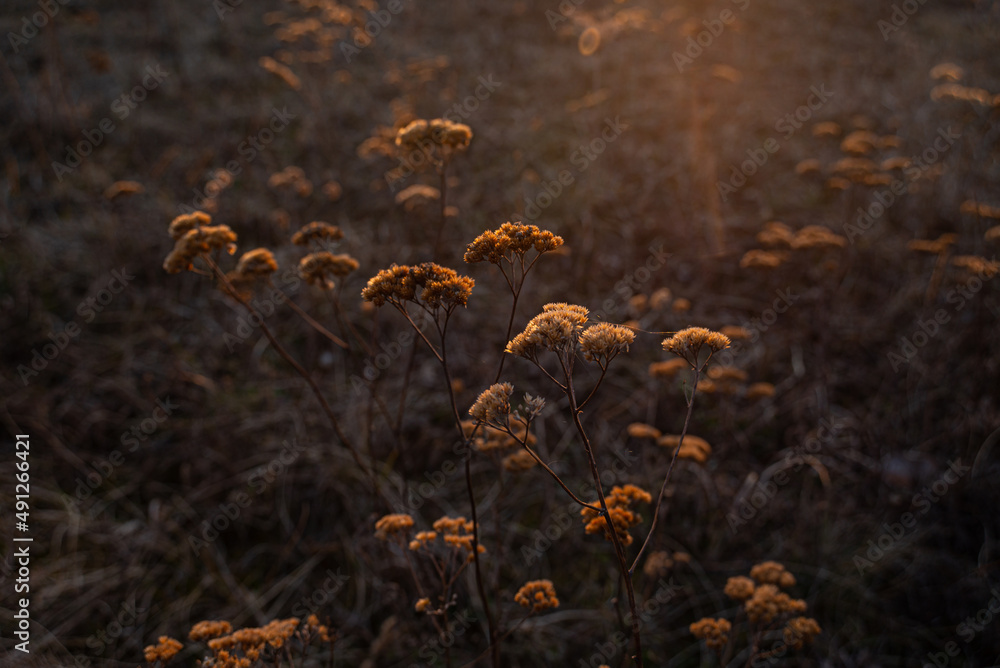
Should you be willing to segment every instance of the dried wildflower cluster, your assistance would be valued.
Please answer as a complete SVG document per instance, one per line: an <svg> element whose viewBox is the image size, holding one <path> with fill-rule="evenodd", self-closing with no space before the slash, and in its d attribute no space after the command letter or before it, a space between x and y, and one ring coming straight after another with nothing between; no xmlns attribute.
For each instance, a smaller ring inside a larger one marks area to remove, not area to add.
<svg viewBox="0 0 1000 668"><path fill-rule="evenodd" d="M512 473L522 473L531 469L537 465L536 459L527 450L522 450L505 457L502 461L502 465L505 470Z"/></svg>
<svg viewBox="0 0 1000 668"><path fill-rule="evenodd" d="M560 603L557 597L553 583L549 579L526 582L515 595L515 601L523 607L530 608L532 613L536 613L546 609L553 609L559 607Z"/></svg>
<svg viewBox="0 0 1000 668"><path fill-rule="evenodd" d="M562 353L574 351L583 326L587 323L589 311L583 306L560 303L550 303L543 306L543 312L532 319L523 331L508 343L505 352L532 360L536 359L538 350L542 349Z"/></svg>
<svg viewBox="0 0 1000 668"><path fill-rule="evenodd" d="M694 623L689 626L690 631L695 637L706 641L706 645L709 649L720 650L726 646L729 640L729 634L731 630L731 623L727 620L723 618L716 619L708 618L704 618Z"/></svg>
<svg viewBox="0 0 1000 668"><path fill-rule="evenodd" d="M144 650L144 656L146 661L150 663L159 661L165 664L171 660L183 647L182 643L174 639L167 636L160 636L156 645L147 646Z"/></svg>
<svg viewBox="0 0 1000 668"><path fill-rule="evenodd" d="M391 536L406 532L415 525L412 516L405 514L389 514L379 519L375 525L376 531L375 536L382 540L386 540Z"/></svg>
<svg viewBox="0 0 1000 668"><path fill-rule="evenodd" d="M268 181L268 186L277 190L285 190L291 192L300 197L305 198L312 194L314 187L312 182L308 180L304 172L300 167L294 166L289 166L284 169L271 175Z"/></svg>
<svg viewBox="0 0 1000 668"><path fill-rule="evenodd" d="M466 263L476 263L485 261L498 265L505 260L512 264L516 258L523 260L525 254L533 248L540 254L555 250L564 244L563 238L541 229L534 225L506 222L497 229L485 231L468 245L464 258Z"/></svg>
<svg viewBox="0 0 1000 668"><path fill-rule="evenodd" d="M581 333L579 340L580 349L585 360L598 362L601 366L607 366L620 352L627 352L630 344L634 342L635 334L632 330L621 325L612 325L605 322L589 327Z"/></svg>
<svg viewBox="0 0 1000 668"><path fill-rule="evenodd" d="M498 452L518 447L524 444L531 446L537 441L535 436L527 431L527 425L522 421L517 419L504 428L500 429L474 420L462 421L463 432L467 438L473 438L472 444L475 449L483 453ZM509 426L510 432L506 431Z"/></svg>
<svg viewBox="0 0 1000 668"><path fill-rule="evenodd" d="M506 425L511 411L510 397L513 392L513 386L509 383L497 383L481 393L469 412L476 421L492 425Z"/></svg>
<svg viewBox="0 0 1000 668"><path fill-rule="evenodd" d="M208 214L199 211L192 214L187 214L176 217L170 224L168 229L170 236L176 241L175 246L166 259L163 266L168 273L178 273L192 268L195 258L208 253L224 249L231 254L235 252L237 235L226 225L210 226L211 218Z"/></svg>
<svg viewBox="0 0 1000 668"><path fill-rule="evenodd" d="M232 627L228 621L206 620L197 623L191 629L188 635L189 640L199 642L204 641L231 633Z"/></svg>
<svg viewBox="0 0 1000 668"><path fill-rule="evenodd" d="M433 523L434 532L427 532L428 535L437 532L435 536L440 535L446 545L456 550L467 554L466 561L471 563L475 557L473 547L474 539L475 523L460 516L454 518L445 516L440 518ZM476 551L481 554L487 551L481 543ZM414 548L412 542L410 548Z"/></svg>
<svg viewBox="0 0 1000 668"><path fill-rule="evenodd" d="M628 530L642 521L642 516L629 508L635 502L651 503L652 497L648 492L632 484L627 484L623 486L615 486L605 498L609 516L623 546L628 546L634 540ZM585 526L586 533L591 534L603 532L606 539L612 540L607 521L601 516L599 512L590 508L582 508L581 513ZM596 501L591 505L598 505Z"/></svg>
<svg viewBox="0 0 1000 668"><path fill-rule="evenodd" d="M819 225L808 225L795 232L787 225L779 221L768 221L756 236L757 241L766 248L749 250L741 257L740 268L773 269L788 261L793 250L815 249L822 250L846 247L847 238L833 232L826 227Z"/></svg>
<svg viewBox="0 0 1000 668"><path fill-rule="evenodd" d="M317 244L322 248L322 242L327 241L336 241L342 239L344 235L341 229L335 225L320 221L314 221L300 228L292 237L292 243L296 245L305 246L311 243Z"/></svg>
<svg viewBox="0 0 1000 668"><path fill-rule="evenodd" d="M298 272L301 278L311 285L315 285L324 289L331 289L335 286L334 277L344 277L357 270L359 266L359 262L349 255L343 254L334 254L327 251L320 251L308 255L302 258L299 263Z"/></svg>
<svg viewBox="0 0 1000 668"><path fill-rule="evenodd" d="M430 120L420 119L415 120L399 130L396 136L395 142L398 147L407 152L418 150L427 151L431 145L443 150L443 159L447 159L447 151L462 151L468 147L472 138L472 132L470 126L439 118Z"/></svg>
<svg viewBox="0 0 1000 668"><path fill-rule="evenodd" d="M699 368L698 357L703 347L707 347L713 353L729 347L731 343L730 339L723 334L700 327L692 327L680 331L662 342L663 348L683 359L694 369Z"/></svg>
<svg viewBox="0 0 1000 668"><path fill-rule="evenodd" d="M783 633L785 645L793 649L800 649L822 632L815 619L800 616L790 617L805 612L808 607L804 601L792 598L779 589L794 586L796 581L793 575L787 571L783 565L774 561L766 561L755 565L751 568L750 577L742 576L729 577L723 593L733 601L742 604L751 625L757 627L756 633L761 633L773 624L784 621ZM728 620L706 618L690 625L690 631L698 638L705 639L708 647L719 652L728 644L731 625Z"/></svg>
<svg viewBox="0 0 1000 668"><path fill-rule="evenodd" d="M369 280L361 294L364 299L378 306L389 303L403 310L406 301L411 301L432 309L444 308L447 312L460 305L465 306L475 284L473 278L458 275L454 270L429 262L416 265L394 265L381 271ZM418 296L416 288L423 288Z"/></svg>
<svg viewBox="0 0 1000 668"><path fill-rule="evenodd" d="M712 449L709 443L702 438L690 434L686 434L681 444L680 435L666 435L660 436L657 440L657 445L667 448L671 451L677 450L679 444L680 448L676 456L681 459L689 459L698 463L705 463L711 454Z"/></svg>

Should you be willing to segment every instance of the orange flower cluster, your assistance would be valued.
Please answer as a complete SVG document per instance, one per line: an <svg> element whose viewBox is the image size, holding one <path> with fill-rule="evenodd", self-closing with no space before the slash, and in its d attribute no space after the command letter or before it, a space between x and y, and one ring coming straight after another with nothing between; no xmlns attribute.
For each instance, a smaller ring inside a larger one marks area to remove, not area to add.
<svg viewBox="0 0 1000 668"><path fill-rule="evenodd" d="M190 631L188 635L189 639L196 642L210 639L229 634L232 630L231 624L227 621L220 621L206 620L197 623Z"/></svg>
<svg viewBox="0 0 1000 668"><path fill-rule="evenodd" d="M405 532L414 526L414 521L411 515L405 514L389 514L379 519L375 525L376 530L375 536L382 540L387 540L389 536Z"/></svg>
<svg viewBox="0 0 1000 668"><path fill-rule="evenodd" d="M459 305L465 306L475 284L472 278L459 275L453 270L434 263L428 262L413 266L403 265L393 265L388 269L381 270L378 274L369 280L367 285L362 291L362 298L380 307L388 302L401 309L405 301L422 302L430 308L444 307L447 311ZM423 288L422 292L417 296L417 287Z"/></svg>
<svg viewBox="0 0 1000 668"><path fill-rule="evenodd" d="M711 453L711 447L709 443L703 439L697 436L688 434L684 436L683 445L680 440L680 435L663 435L657 439L657 445L670 449L671 453L677 448L680 443L681 446L677 457L683 459L690 459L699 463L706 462Z"/></svg>
<svg viewBox="0 0 1000 668"><path fill-rule="evenodd" d="M755 588L751 596L744 604L748 617L752 623L767 625L779 616L786 613L804 613L807 607L805 601L793 599L772 584L763 584Z"/></svg>
<svg viewBox="0 0 1000 668"><path fill-rule="evenodd" d="M664 340L662 344L664 349L687 361L692 368L698 368L698 357L702 347L708 347L713 353L726 348L731 344L730 339L723 334L700 327L691 327L683 330Z"/></svg>
<svg viewBox="0 0 1000 668"><path fill-rule="evenodd" d="M472 132L469 126L439 118L430 120L420 119L414 120L398 131L395 141L396 145L405 151L426 150L431 144L443 149L458 150L466 150L472 138Z"/></svg>
<svg viewBox="0 0 1000 668"><path fill-rule="evenodd" d="M731 623L727 620L723 618L718 619L704 618L696 622L691 624L689 628L692 634L697 638L706 640L706 646L710 649L721 650L727 645L731 628Z"/></svg>
<svg viewBox="0 0 1000 668"><path fill-rule="evenodd" d="M788 646L794 649L801 649L806 644L811 643L814 638L822 632L821 628L818 624L815 619L804 617L797 617L790 620L786 625L783 631L784 642Z"/></svg>
<svg viewBox="0 0 1000 668"><path fill-rule="evenodd" d="M190 269L195 258L215 250L226 249L231 255L236 249L236 234L226 225L212 226L206 224L212 221L209 215L201 212L176 217L170 224L168 230L171 236L176 241L175 246L163 264L164 270L170 273L177 273Z"/></svg>
<svg viewBox="0 0 1000 668"><path fill-rule="evenodd" d="M546 609L559 607L560 603L557 597L553 583L548 579L542 580L530 581L524 584L515 595L515 602L526 608L531 608L531 613L536 613Z"/></svg>
<svg viewBox="0 0 1000 668"><path fill-rule="evenodd" d="M612 488L611 492L605 499L612 525L615 529L622 544L627 546L634 540L628 530L642 521L642 516L629 509L633 502L639 502L650 503L652 498L648 492L632 484L627 484L623 487L617 486ZM606 539L611 540L611 536L606 519L601 516L599 512L590 508L582 508L581 513L585 526L586 533L595 534L603 531ZM592 505L599 505L596 500Z"/></svg>
<svg viewBox="0 0 1000 668"><path fill-rule="evenodd" d="M533 248L540 254L554 250L564 244L563 238L541 229L534 225L506 222L496 230L488 230L479 235L467 248L464 259L468 263L475 263L486 261L498 265L503 260L513 263L515 257L522 259L527 252Z"/></svg>
<svg viewBox="0 0 1000 668"><path fill-rule="evenodd" d="M777 585L783 588L787 588L795 585L796 581L793 575L787 571L783 565L775 561L765 561L752 567L749 576L759 583Z"/></svg>
<svg viewBox="0 0 1000 668"><path fill-rule="evenodd" d="M334 285L333 277L343 277L358 269L359 265L358 261L346 254L335 255L327 251L321 251L304 256L300 261L298 271L300 276L310 285L316 285L325 289L332 289Z"/></svg>
<svg viewBox="0 0 1000 668"><path fill-rule="evenodd" d="M158 660L165 664L171 660L183 647L182 643L174 639L167 636L160 636L156 645L147 646L144 650L144 657L147 662L152 663Z"/></svg>
<svg viewBox="0 0 1000 668"><path fill-rule="evenodd" d="M535 358L539 348L558 352L562 352L573 349L583 326L587 321L589 312L585 307L563 303L552 303L544 305L542 313L536 316L529 322L524 331L508 343L505 352L531 360Z"/></svg>
<svg viewBox="0 0 1000 668"><path fill-rule="evenodd" d="M506 425L511 411L510 398L513 391L513 386L507 382L495 384L481 393L469 411L470 415L477 421L492 425Z"/></svg>
<svg viewBox="0 0 1000 668"><path fill-rule="evenodd" d="M596 325L589 327L581 333L579 340L580 348L585 360L590 361L596 361L603 365L607 364L619 354L628 351L630 344L634 342L635 334L632 330L621 325L615 325L607 323L601 323Z"/></svg>
<svg viewBox="0 0 1000 668"><path fill-rule="evenodd" d="M292 244L303 246L313 243L320 245L322 241L336 241L342 239L344 235L339 227L325 222L318 221L314 221L300 228L292 237Z"/></svg>

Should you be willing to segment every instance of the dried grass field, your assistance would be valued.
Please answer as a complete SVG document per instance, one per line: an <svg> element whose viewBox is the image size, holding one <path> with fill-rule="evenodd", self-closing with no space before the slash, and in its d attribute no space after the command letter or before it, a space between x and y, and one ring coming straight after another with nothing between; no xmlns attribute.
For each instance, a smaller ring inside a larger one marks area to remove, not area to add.
<svg viewBox="0 0 1000 668"><path fill-rule="evenodd" d="M9 666L379 667L704 666L981 667L1000 665L1000 63L1000 3L988 1L585 0L441 3L412 0L181 0L174 2L7 0L0 9L0 354L2 361L0 476L0 665Z"/></svg>

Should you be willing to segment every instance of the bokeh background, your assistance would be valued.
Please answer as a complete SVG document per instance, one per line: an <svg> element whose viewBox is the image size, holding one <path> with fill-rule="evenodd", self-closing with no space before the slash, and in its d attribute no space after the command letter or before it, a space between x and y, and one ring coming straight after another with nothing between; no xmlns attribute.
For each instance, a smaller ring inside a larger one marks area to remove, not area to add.
<svg viewBox="0 0 1000 668"><path fill-rule="evenodd" d="M636 580L642 600L654 599L660 581L677 584L667 604L643 621L648 666L716 665L687 627L704 616L733 618L737 607L721 593L726 580L769 558L785 564L824 632L811 647L768 664L822 666L1000 665L999 589L1000 289L996 277L1000 207L1000 4L985 1L801 3L789 0L509 2L330 1L9 2L1 9L0 350L2 357L2 663L38 666L135 666L160 634L182 638L199 619L225 619L243 627L313 611L336 632L336 666L440 665L420 654L436 632L412 607L418 595L400 553L373 537L375 519L388 512L329 428L308 388L254 327L244 336L241 309L202 275L164 273L170 219L199 208L238 233L240 251L265 245L278 257L282 290L335 332L355 328L383 357L337 348L280 306L267 322L324 389L346 428L424 529L443 514L469 514L463 476L452 470L454 430L441 369L394 311L363 306L359 289L389 264L434 260L477 279L471 301L453 317L448 346L461 408L468 408L492 376L504 346L510 294L494 266L464 264L464 247L483 230L521 219L565 237L565 249L538 261L517 309L515 332L548 301L579 303L607 322L630 322L641 330L629 354L617 360L585 417L608 484L633 483L657 490L670 452L627 433L632 422L677 434L683 425L685 377L652 378L664 334L689 326L743 326L750 334L725 361L746 375L699 391L690 430L713 445L710 458L676 467L653 546L666 560ZM526 580L551 578L563 605L522 625L504 643L507 666L586 665L619 629L615 562L605 541L584 534L577 513L542 471L511 473L491 455L473 457L492 605L512 627L520 617L512 596ZM445 116L471 126L472 144L448 166L446 223L441 228L435 191L403 188L441 185L433 173L400 174L394 134L412 119ZM12 650L15 434L31 435L32 654ZM551 401L537 427L538 449L575 486L590 478L564 402L524 360L507 360L503 379ZM314 219L338 225L360 268L329 293L298 280L292 232ZM460 666L485 650L484 624L470 580L461 580L455 605L473 619L451 652ZM204 649L190 643L174 662L192 666ZM192 544L214 520L226 527L197 549ZM747 392L755 381L773 385L771 397ZM887 539L907 511L916 523ZM223 522L240 493L252 500ZM624 666L621 650L602 662Z"/></svg>

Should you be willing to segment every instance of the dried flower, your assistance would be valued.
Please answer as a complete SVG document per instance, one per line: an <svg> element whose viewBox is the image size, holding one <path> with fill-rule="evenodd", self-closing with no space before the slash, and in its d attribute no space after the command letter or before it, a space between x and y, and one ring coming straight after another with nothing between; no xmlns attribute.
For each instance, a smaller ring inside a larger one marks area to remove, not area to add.
<svg viewBox="0 0 1000 668"><path fill-rule="evenodd" d="M650 503L652 498L648 492L632 484L627 484L623 486L615 486L605 498L606 505L611 522L622 544L628 546L634 541L628 530L642 521L642 516L630 510L630 506L636 502ZM589 534L603 533L606 539L611 540L611 535L608 529L608 523L598 511L588 507L581 510L581 515L585 524L585 531Z"/></svg>
<svg viewBox="0 0 1000 668"><path fill-rule="evenodd" d="M944 79L952 81L958 81L962 79L964 75L964 69L953 63L940 63L932 68L929 73L930 77L935 80Z"/></svg>
<svg viewBox="0 0 1000 668"><path fill-rule="evenodd" d="M534 359L539 348L559 352L571 350L575 344L580 331L588 318L588 311L585 307L563 303L552 303L544 305L542 313L536 316L529 322L524 331L508 343L505 352L529 359Z"/></svg>
<svg viewBox="0 0 1000 668"><path fill-rule="evenodd" d="M842 130L840 125L835 122L829 121L821 122L813 126L812 132L815 137L831 136L835 137L840 135Z"/></svg>
<svg viewBox="0 0 1000 668"><path fill-rule="evenodd" d="M689 367L688 363L683 359L676 358L650 364L648 372L651 377L658 378L669 378L674 376L679 371Z"/></svg>
<svg viewBox="0 0 1000 668"><path fill-rule="evenodd" d="M536 613L546 609L559 607L560 603L557 597L553 583L548 579L542 580L530 581L524 584L515 595L515 601L522 606L526 608L531 608L531 612Z"/></svg>
<svg viewBox="0 0 1000 668"><path fill-rule="evenodd" d="M628 425L627 429L627 433L630 437L640 439L656 439L660 437L661 433L659 429L647 424L638 422Z"/></svg>
<svg viewBox="0 0 1000 668"><path fill-rule="evenodd" d="M190 214L185 214L175 217L169 225L168 232L172 239L176 241L180 239L189 231L197 227L210 225L211 221L211 216L203 211L196 211Z"/></svg>
<svg viewBox="0 0 1000 668"><path fill-rule="evenodd" d="M961 213L976 215L987 218L1000 219L1000 207L977 202L973 200L966 200L960 207Z"/></svg>
<svg viewBox="0 0 1000 668"><path fill-rule="evenodd" d="M744 607L751 622L765 625L770 623L778 616L787 613L800 613L805 611L806 605L804 601L792 599L786 594L782 592L773 584L762 584L756 588L751 597L745 602Z"/></svg>
<svg viewBox="0 0 1000 668"><path fill-rule="evenodd" d="M743 370L736 367L720 365L710 368L707 373L708 377L717 381L746 381L749 375Z"/></svg>
<svg viewBox="0 0 1000 668"><path fill-rule="evenodd" d="M817 248L838 247L844 247L847 243L845 238L832 232L828 228L817 225L810 225L803 228L797 233L792 241L791 245L793 249Z"/></svg>
<svg viewBox="0 0 1000 668"><path fill-rule="evenodd" d="M103 193L104 197L109 200L113 200L122 195L138 194L144 192L144 188L140 182L124 180L122 181L117 181L110 185Z"/></svg>
<svg viewBox="0 0 1000 668"><path fill-rule="evenodd" d="M1000 271L1000 263L978 256L960 255L952 258L952 262L953 266L963 269L969 273L975 275L980 275L987 278L991 278Z"/></svg>
<svg viewBox="0 0 1000 668"><path fill-rule="evenodd" d="M454 270L428 262L416 266L393 265L388 269L382 270L368 282L361 294L365 300L381 306L388 302L402 309L404 301L421 301L430 308L443 308L448 311L460 305L465 306L475 283L472 278L458 275ZM424 287L418 298L416 291L416 287Z"/></svg>
<svg viewBox="0 0 1000 668"><path fill-rule="evenodd" d="M426 611L429 607L431 603L430 598L421 598L416 602L415 607L416 612L422 612Z"/></svg>
<svg viewBox="0 0 1000 668"><path fill-rule="evenodd" d="M748 387L746 395L748 399L753 400L772 397L775 393L775 389L773 384L765 382L756 382Z"/></svg>
<svg viewBox="0 0 1000 668"><path fill-rule="evenodd" d="M193 261L197 256L225 248L231 254L235 252L236 235L227 225L195 227L186 231L176 242L174 248L165 260L163 267L169 273L177 273L191 268Z"/></svg>
<svg viewBox="0 0 1000 668"><path fill-rule="evenodd" d="M174 639L167 636L160 636L156 645L147 646L144 650L144 655L147 662L152 663L158 660L165 664L171 660L183 647L182 643Z"/></svg>
<svg viewBox="0 0 1000 668"><path fill-rule="evenodd" d="M586 328L579 337L580 348L585 360L592 361L597 361L604 364L608 363L621 352L627 352L630 344L634 342L635 334L632 330L621 325L614 325L607 323L602 323Z"/></svg>
<svg viewBox="0 0 1000 668"><path fill-rule="evenodd" d="M765 224L763 230L756 235L757 241L766 246L781 246L790 247L795 237L794 233L788 225L778 221L772 221Z"/></svg>
<svg viewBox="0 0 1000 668"><path fill-rule="evenodd" d="M724 589L725 595L734 600L740 602L745 601L751 597L755 589L755 584L752 579L745 576L736 576L729 578Z"/></svg>
<svg viewBox="0 0 1000 668"><path fill-rule="evenodd" d="M677 454L677 457L683 459L690 459L699 463L703 463L707 460L711 453L711 447L709 443L703 439L697 436L686 434L681 445L680 435L663 435L657 439L657 444L662 447L668 448L674 451L680 444L680 449Z"/></svg>
<svg viewBox="0 0 1000 668"><path fill-rule="evenodd" d="M343 277L358 269L359 263L351 256L344 254L335 255L327 251L321 251L304 256L300 261L298 270L301 277L310 285L316 285L326 289L331 289L334 285L333 277Z"/></svg>
<svg viewBox="0 0 1000 668"><path fill-rule="evenodd" d="M797 617L788 621L783 631L784 642L788 646L794 649L801 649L823 631L814 618Z"/></svg>
<svg viewBox="0 0 1000 668"><path fill-rule="evenodd" d="M696 622L691 624L689 628L692 634L697 638L706 640L706 646L710 649L721 650L727 645L731 628L731 623L727 620L723 618L718 619L704 618Z"/></svg>
<svg viewBox="0 0 1000 668"><path fill-rule="evenodd" d="M509 383L498 383L483 391L468 412L478 421L494 425L503 425L507 423L511 408L509 399L514 387Z"/></svg>
<svg viewBox="0 0 1000 668"><path fill-rule="evenodd" d="M304 246L311 242L328 241L335 241L343 238L343 233L339 227L322 221L314 221L304 226L293 235L292 240L292 244Z"/></svg>
<svg viewBox="0 0 1000 668"><path fill-rule="evenodd" d="M730 346L730 339L721 333L698 327L691 327L683 330L664 340L662 344L663 348L677 355L688 362L692 368L698 368L698 357L702 347L706 346L714 353Z"/></svg>
<svg viewBox="0 0 1000 668"><path fill-rule="evenodd" d="M552 251L563 245L563 239L534 225L506 222L496 230L482 232L468 247L464 258L467 263L475 263L485 261L496 264L503 260L513 263L515 257L523 258L526 253L533 248L540 254Z"/></svg>
<svg viewBox="0 0 1000 668"><path fill-rule="evenodd" d="M651 578L660 578L665 576L674 565L674 561L666 551L655 551L649 554L643 567L643 571L645 575Z"/></svg>
<svg viewBox="0 0 1000 668"><path fill-rule="evenodd" d="M412 516L405 514L390 514L384 516L377 521L375 525L376 531L375 536L382 540L387 540L389 536L399 533L404 533L415 525Z"/></svg>
<svg viewBox="0 0 1000 668"><path fill-rule="evenodd" d="M762 249L753 249L746 252L741 259L740 264L740 268L748 268L771 269L778 267L786 259L787 254L783 252L760 250Z"/></svg>
<svg viewBox="0 0 1000 668"><path fill-rule="evenodd" d="M237 264L235 271L237 276L248 278L268 276L277 271L278 265L271 251L265 248L258 248L247 252L242 255Z"/></svg>
<svg viewBox="0 0 1000 668"><path fill-rule="evenodd" d="M202 641L228 634L232 631L232 625L227 621L212 621L207 620L196 623L191 629L188 636L191 641Z"/></svg>

